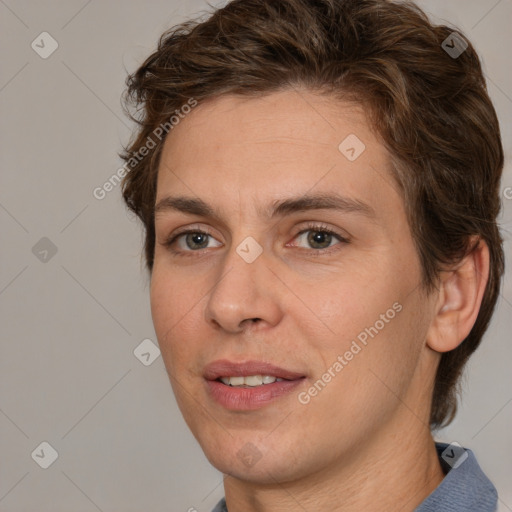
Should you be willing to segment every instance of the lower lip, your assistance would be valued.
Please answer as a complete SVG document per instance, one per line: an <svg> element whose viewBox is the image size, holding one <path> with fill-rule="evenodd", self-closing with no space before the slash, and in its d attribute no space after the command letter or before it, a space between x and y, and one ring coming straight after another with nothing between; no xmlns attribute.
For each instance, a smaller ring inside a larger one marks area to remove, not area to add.
<svg viewBox="0 0 512 512"><path fill-rule="evenodd" d="M239 388L226 385L221 382L208 380L206 382L210 396L221 405L227 409L232 410L256 410L266 405L291 392L302 383L304 378L288 381L286 380L262 385L251 388Z"/></svg>

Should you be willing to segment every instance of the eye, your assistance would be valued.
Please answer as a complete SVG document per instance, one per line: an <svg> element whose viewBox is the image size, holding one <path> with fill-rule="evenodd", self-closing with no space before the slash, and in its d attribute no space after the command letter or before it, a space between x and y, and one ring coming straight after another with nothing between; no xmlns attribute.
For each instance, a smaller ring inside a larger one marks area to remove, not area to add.
<svg viewBox="0 0 512 512"><path fill-rule="evenodd" d="M184 252L196 252L200 250L212 247L217 247L222 245L219 241L218 245L209 245L210 241L215 240L211 234L206 231L196 229L194 230L187 230L172 236L163 244L172 250L172 252L176 254ZM178 250L174 249L175 244L178 246Z"/></svg>
<svg viewBox="0 0 512 512"><path fill-rule="evenodd" d="M310 225L306 229L301 231L296 237L297 240L305 242L310 246L308 248L317 249L317 252L330 248L337 238L338 242L349 243L348 239L337 233L331 229L323 225Z"/></svg>
<svg viewBox="0 0 512 512"><path fill-rule="evenodd" d="M190 229L171 235L168 240L163 243L173 254L177 255L190 256L199 255L200 252L205 249L222 246L222 243L217 241L212 234L207 231L200 229ZM305 229L299 232L294 239L302 243L308 244L313 253L319 254L328 251L333 245L337 245L336 240L343 243L349 243L348 239L324 225L319 225L315 224L309 226Z"/></svg>

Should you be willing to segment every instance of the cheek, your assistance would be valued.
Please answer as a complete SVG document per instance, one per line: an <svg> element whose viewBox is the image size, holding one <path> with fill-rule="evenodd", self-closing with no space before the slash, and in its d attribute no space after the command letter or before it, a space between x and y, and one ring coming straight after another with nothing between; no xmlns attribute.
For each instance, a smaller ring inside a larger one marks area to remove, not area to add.
<svg viewBox="0 0 512 512"><path fill-rule="evenodd" d="M195 286L187 286L171 274L161 272L158 268L154 268L152 276L150 294L151 311L154 327L166 366L169 370L171 366L180 368L179 361L186 357L186 351L192 347L190 335L186 336L190 329L197 329L197 322L192 321L196 308L201 306L200 302L201 295Z"/></svg>
<svg viewBox="0 0 512 512"><path fill-rule="evenodd" d="M297 319L298 323L313 325L308 318L315 320L326 333L330 333L331 349L342 349L346 342L356 338L360 334L364 340L365 329L370 328L378 321L379 331L383 330L381 315L391 310L385 319L396 316L392 306L400 298L400 292L390 279L385 279L377 264L365 271L360 268L345 272L341 271L323 282L323 286L316 288L309 285L299 294L305 298L310 310L309 314L302 315L301 319ZM324 338L322 345L326 342Z"/></svg>
<svg viewBox="0 0 512 512"><path fill-rule="evenodd" d="M407 393L417 365L421 346L411 334L422 330L409 298L403 302L401 311L387 314L388 324L379 318L380 314L386 315L390 305L387 297L380 301L373 299L365 309L350 305L347 316L340 317L335 331L340 335L322 339L314 338L315 349L309 353L309 360L313 362L314 373L309 383L308 396L301 395L302 401L309 400L300 418L306 430L318 430L318 418L323 418L321 429L329 435L338 435L342 433L351 439L363 441L400 407Z"/></svg>
<svg viewBox="0 0 512 512"><path fill-rule="evenodd" d="M165 333L170 329L175 321L176 311L172 299L172 295L170 291L172 288L172 282L168 283L163 280L161 275L154 269L151 280L150 295L151 313L154 326L160 345L164 344Z"/></svg>
<svg viewBox="0 0 512 512"><path fill-rule="evenodd" d="M316 357L310 359L315 378L320 378L329 369L336 374L338 385L350 388L353 398L366 393L370 399L372 394L376 392L380 395L386 391L385 386L377 380L379 376L394 386L401 387L414 370L422 345L422 338L426 332L426 317L424 300L420 296L417 287L419 276L414 268L402 268L391 258L381 258L370 265L360 265L356 272L339 273L337 279L326 282L322 294L310 287L307 302L316 317L311 321L312 316L297 315L296 320Z"/></svg>

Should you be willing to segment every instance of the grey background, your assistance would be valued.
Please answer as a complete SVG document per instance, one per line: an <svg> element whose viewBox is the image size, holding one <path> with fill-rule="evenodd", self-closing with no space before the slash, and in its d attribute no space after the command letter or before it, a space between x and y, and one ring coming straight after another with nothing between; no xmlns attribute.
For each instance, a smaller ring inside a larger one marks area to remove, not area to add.
<svg viewBox="0 0 512 512"><path fill-rule="evenodd" d="M165 29L208 7L204 1L155 0L150 2L82 0L54 1L0 0L0 113L1 153L0 209L1 245L0 299L2 336L0 364L0 512L114 511L209 511L223 494L222 475L211 467L180 416L160 356L146 367L133 353L144 338L156 341L150 316L147 278L140 261L141 229L124 209L118 186L101 201L92 195L121 165L117 152L130 135L130 124L121 111L120 99L127 70L133 71L154 48L158 37ZM500 492L500 510L512 510L512 428L512 389L510 376L512 312L512 280L508 272L492 325L481 347L466 369L464 402L453 425L438 434L439 440L455 441L474 450L481 465ZM433 17L457 24L466 32L483 58L490 93L499 114L508 162L502 188L512 187L511 156L512 80L510 67L512 0L436 0L419 2ZM30 46L43 31L50 33L60 46L51 56L44 60ZM511 262L512 199L505 199L501 222L509 266ZM50 454L36 449L45 440L58 452L58 459L47 469L42 469L31 456L35 449L41 460Z"/></svg>

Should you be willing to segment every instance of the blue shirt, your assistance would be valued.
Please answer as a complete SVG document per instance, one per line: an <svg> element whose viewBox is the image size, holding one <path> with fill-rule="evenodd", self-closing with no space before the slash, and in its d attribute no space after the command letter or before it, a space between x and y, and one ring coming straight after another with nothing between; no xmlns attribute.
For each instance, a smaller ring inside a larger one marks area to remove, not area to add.
<svg viewBox="0 0 512 512"><path fill-rule="evenodd" d="M494 486L482 471L472 451L468 449L454 448L450 445L436 442L436 447L441 464L446 474L439 486L416 508L414 512L495 512L497 508L497 492ZM216 506L212 512L228 512L224 497Z"/></svg>

